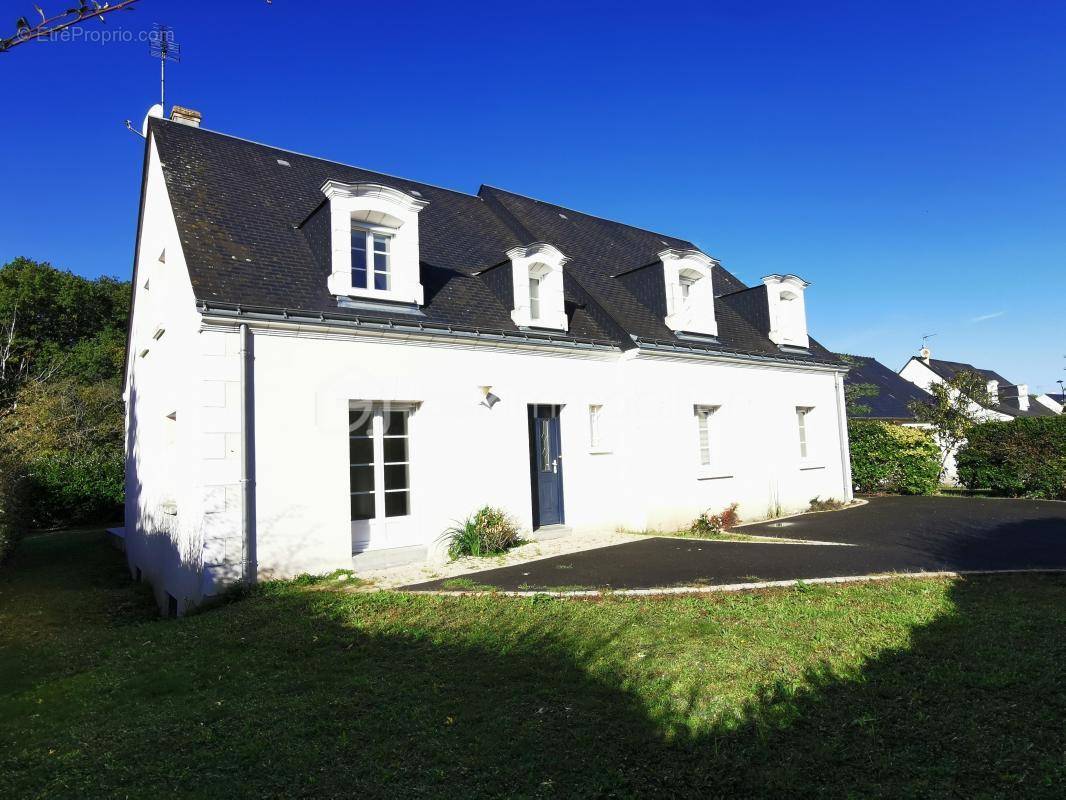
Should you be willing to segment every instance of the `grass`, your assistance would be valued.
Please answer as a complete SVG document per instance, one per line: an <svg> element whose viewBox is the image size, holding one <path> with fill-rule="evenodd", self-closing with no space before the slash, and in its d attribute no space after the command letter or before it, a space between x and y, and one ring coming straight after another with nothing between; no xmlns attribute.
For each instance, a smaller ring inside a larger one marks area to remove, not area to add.
<svg viewBox="0 0 1066 800"><path fill-rule="evenodd" d="M1062 797L1066 791L1066 683L1066 577L1021 575L955 581L906 579L727 595L578 601L545 598L455 597L346 592L326 584L270 583L231 603L181 620L158 620L146 588L130 583L120 556L97 532L30 537L0 574L0 797L552 797L723 796Z"/></svg>

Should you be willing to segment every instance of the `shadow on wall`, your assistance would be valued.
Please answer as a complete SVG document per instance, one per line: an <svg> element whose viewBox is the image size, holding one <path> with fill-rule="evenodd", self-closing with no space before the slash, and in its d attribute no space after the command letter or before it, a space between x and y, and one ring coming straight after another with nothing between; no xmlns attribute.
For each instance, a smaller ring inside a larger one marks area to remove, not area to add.
<svg viewBox="0 0 1066 800"><path fill-rule="evenodd" d="M690 647L691 675L669 662L669 673L655 673L621 655L629 617L596 628L581 623L583 604L536 600L405 600L403 596L278 591L183 623L183 644L165 657L141 647L106 689L133 702L128 724L100 731L94 746L77 755L84 772L141 792L172 785L176 754L212 778L212 794L407 796L850 796L1061 796L1066 738L1062 667L1066 660L1066 579L1030 577L1024 585L999 578L957 582L951 590L952 609L913 631L906 649L884 651L847 676L821 665L806 670L801 689L768 685L734 717L717 721L718 687L698 680L701 664L722 654ZM144 695L136 659L152 666L154 690ZM461 626L449 609L481 602ZM677 614L701 614L700 606L674 602ZM713 646L722 640L709 627L706 641ZM137 702L151 703L151 713L139 712Z"/></svg>

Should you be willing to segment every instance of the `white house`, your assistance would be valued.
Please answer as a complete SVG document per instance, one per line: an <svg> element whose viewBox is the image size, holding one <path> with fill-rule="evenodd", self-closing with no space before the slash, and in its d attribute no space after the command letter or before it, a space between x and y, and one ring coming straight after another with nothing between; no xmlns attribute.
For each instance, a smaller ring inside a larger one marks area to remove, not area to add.
<svg viewBox="0 0 1066 800"><path fill-rule="evenodd" d="M126 549L132 571L154 584L161 605L177 614L233 581L439 557L443 529L487 503L507 509L535 537L604 529L672 529L736 501L747 519L805 508L813 497L851 497L843 390L845 366L807 334L806 282L793 275L770 275L750 289L689 241L610 221L485 186L475 196L315 158L200 129L198 114L178 109L170 120L148 120L126 379L127 435Z"/></svg>
<svg viewBox="0 0 1066 800"><path fill-rule="evenodd" d="M973 413L981 421L1009 421L1018 417L1051 416L1059 413L1041 399L1030 397L1026 384L1014 384L995 371L976 367L967 363L932 359L929 348L923 348L918 355L911 358L899 372L901 377L928 392L933 384L947 382L962 371L972 373L985 381L986 392L983 396L971 397ZM944 479L954 484L957 479L955 467L955 452L947 457Z"/></svg>

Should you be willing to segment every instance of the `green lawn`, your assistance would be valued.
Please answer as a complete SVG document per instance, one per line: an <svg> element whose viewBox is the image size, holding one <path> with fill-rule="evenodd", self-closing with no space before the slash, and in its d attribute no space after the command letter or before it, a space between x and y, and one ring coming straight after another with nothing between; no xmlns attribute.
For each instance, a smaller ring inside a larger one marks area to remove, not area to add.
<svg viewBox="0 0 1066 800"><path fill-rule="evenodd" d="M0 572L0 797L588 797L593 796L1064 797L1066 784L1066 578L1031 576L952 581L915 580L778 590L755 594L590 601L349 593L319 586L269 584L244 600L181 620L158 620L145 590L129 582L121 556L96 532L32 537Z"/></svg>

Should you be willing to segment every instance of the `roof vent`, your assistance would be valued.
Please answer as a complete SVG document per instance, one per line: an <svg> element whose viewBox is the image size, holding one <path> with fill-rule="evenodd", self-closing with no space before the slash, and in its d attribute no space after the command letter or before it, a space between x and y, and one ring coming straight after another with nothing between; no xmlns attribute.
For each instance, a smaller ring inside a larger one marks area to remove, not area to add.
<svg viewBox="0 0 1066 800"><path fill-rule="evenodd" d="M277 161L278 165L282 166L287 167L291 166L289 161L282 159L277 159Z"/></svg>
<svg viewBox="0 0 1066 800"><path fill-rule="evenodd" d="M198 111L175 105L173 105L170 120L197 127L201 126L202 114Z"/></svg>

